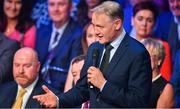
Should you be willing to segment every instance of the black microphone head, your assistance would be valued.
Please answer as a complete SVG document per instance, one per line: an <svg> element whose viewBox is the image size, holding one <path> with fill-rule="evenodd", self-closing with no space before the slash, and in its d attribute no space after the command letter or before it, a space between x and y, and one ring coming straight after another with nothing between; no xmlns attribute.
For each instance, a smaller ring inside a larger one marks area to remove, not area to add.
<svg viewBox="0 0 180 109"><path fill-rule="evenodd" d="M99 54L98 49L93 49L92 58L93 62L93 66L97 67L97 63L98 55Z"/></svg>

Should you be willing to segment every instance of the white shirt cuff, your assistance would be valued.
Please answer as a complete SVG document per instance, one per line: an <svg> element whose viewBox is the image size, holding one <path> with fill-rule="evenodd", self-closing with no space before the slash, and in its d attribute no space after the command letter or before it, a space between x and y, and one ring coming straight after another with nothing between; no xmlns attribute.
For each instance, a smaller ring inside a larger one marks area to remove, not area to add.
<svg viewBox="0 0 180 109"><path fill-rule="evenodd" d="M101 88L100 87L100 91L101 93L107 81L105 79L105 81Z"/></svg>

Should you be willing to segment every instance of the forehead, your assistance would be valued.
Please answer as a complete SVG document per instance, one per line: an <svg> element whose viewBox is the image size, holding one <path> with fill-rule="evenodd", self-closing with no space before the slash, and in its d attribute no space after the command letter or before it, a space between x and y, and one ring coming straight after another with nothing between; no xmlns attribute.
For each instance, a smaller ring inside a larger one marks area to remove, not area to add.
<svg viewBox="0 0 180 109"><path fill-rule="evenodd" d="M145 9L143 10L141 10L136 13L136 15L147 16L147 15L151 17L152 15L153 17L153 14L151 10Z"/></svg>
<svg viewBox="0 0 180 109"><path fill-rule="evenodd" d="M96 24L94 25L99 24L106 23L111 21L110 17L104 13L97 13L95 11L92 15L92 24Z"/></svg>
<svg viewBox="0 0 180 109"><path fill-rule="evenodd" d="M17 61L30 61L34 59L34 55L32 53L26 52L17 52L19 53L15 54L14 59L15 63Z"/></svg>

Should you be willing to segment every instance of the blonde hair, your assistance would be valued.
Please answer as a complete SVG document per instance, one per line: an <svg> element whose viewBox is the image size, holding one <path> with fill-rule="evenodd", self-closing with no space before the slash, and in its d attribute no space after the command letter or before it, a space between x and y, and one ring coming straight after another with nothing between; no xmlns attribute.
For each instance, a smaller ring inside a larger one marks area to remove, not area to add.
<svg viewBox="0 0 180 109"><path fill-rule="evenodd" d="M165 49L162 43L162 41L152 38L147 38L145 39L144 39L141 41L147 49L147 47L152 47L153 48L152 53L153 55L157 56L158 60L162 60L161 65L164 60L166 54L165 53Z"/></svg>

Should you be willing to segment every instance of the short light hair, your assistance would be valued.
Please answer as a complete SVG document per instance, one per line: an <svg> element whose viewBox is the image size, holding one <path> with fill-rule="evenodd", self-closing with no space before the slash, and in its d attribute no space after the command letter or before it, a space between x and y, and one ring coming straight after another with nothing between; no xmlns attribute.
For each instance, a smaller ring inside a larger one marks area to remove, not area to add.
<svg viewBox="0 0 180 109"><path fill-rule="evenodd" d="M124 17L124 13L122 8L120 4L116 2L112 1L106 1L101 4L92 9L92 12L99 13L103 13L110 17L113 21L114 20L118 18L120 18L123 22Z"/></svg>
<svg viewBox="0 0 180 109"><path fill-rule="evenodd" d="M162 60L161 65L164 60L166 53L165 54L165 49L163 45L161 40L156 39L152 38L147 38L145 39L144 39L141 41L144 45L145 47L149 46L153 48L152 54L156 55L158 59L158 60Z"/></svg>

